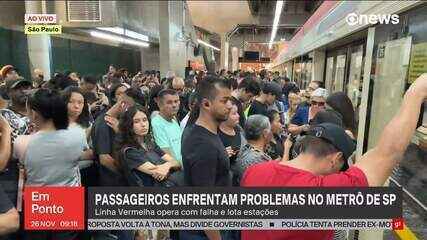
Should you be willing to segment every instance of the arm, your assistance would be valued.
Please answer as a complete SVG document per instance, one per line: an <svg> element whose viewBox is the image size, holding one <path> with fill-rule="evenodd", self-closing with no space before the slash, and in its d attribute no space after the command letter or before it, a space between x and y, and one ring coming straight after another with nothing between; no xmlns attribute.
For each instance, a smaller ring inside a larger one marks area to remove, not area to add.
<svg viewBox="0 0 427 240"><path fill-rule="evenodd" d="M289 157L291 148L293 144L291 140L291 136L289 134L288 136L284 142L283 141L284 153L281 160L283 162L289 161Z"/></svg>
<svg viewBox="0 0 427 240"><path fill-rule="evenodd" d="M146 162L141 165L137 167L137 170L152 176L156 174L155 173L153 170L154 170L158 167L150 162Z"/></svg>
<svg viewBox="0 0 427 240"><path fill-rule="evenodd" d="M119 171L118 170L118 167L116 162L115 159L112 158L110 154L100 154L99 156L100 164L106 167L115 172Z"/></svg>
<svg viewBox="0 0 427 240"><path fill-rule="evenodd" d="M377 146L372 149L362 156L360 160L356 161L355 165L363 171L368 181L369 186L382 186L390 175L393 169L400 161L414 133L420 112L420 107L427 95L427 74L422 74L412 85L405 95L398 113L394 117L387 125L384 129L381 135Z"/></svg>
<svg viewBox="0 0 427 240"><path fill-rule="evenodd" d="M11 154L11 129L7 121L0 115L0 166L0 171L4 169L6 167Z"/></svg>
<svg viewBox="0 0 427 240"><path fill-rule="evenodd" d="M0 214L0 236L1 236L17 231L19 228L19 215L16 209L14 208L13 208L6 212L7 213Z"/></svg>
<svg viewBox="0 0 427 240"><path fill-rule="evenodd" d="M181 167L179 163L171 156L168 154L164 154L162 157L162 159L166 161L166 162L160 165L157 165L155 169L153 169L154 177L156 177L160 181L165 179L168 175L171 169L180 169Z"/></svg>
<svg viewBox="0 0 427 240"><path fill-rule="evenodd" d="M172 169L181 169L181 165L180 164L177 160L173 158L171 154L169 152L165 151L162 149L166 154L163 155L162 158L164 160L169 164Z"/></svg>
<svg viewBox="0 0 427 240"><path fill-rule="evenodd" d="M82 154L80 158L80 160L93 160L94 158L94 154L92 149L88 149L86 150L82 153Z"/></svg>
<svg viewBox="0 0 427 240"><path fill-rule="evenodd" d="M288 128L288 130L291 134L296 135L300 134L302 132L307 130L308 129L308 125L304 125L300 126L294 124L290 124Z"/></svg>

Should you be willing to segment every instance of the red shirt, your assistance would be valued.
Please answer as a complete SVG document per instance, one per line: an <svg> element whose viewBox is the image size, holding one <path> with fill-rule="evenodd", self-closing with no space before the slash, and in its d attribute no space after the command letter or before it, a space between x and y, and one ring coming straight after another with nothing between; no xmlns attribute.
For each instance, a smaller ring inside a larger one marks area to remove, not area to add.
<svg viewBox="0 0 427 240"><path fill-rule="evenodd" d="M347 171L325 176L317 176L310 172L292 167L279 164L276 160L254 165L248 168L244 174L241 182L241 186L250 187L333 187L367 187L368 183L365 174L357 167L350 167ZM301 240L328 240L333 239L333 230L327 230L322 231L316 230L309 231L307 230L260 230L255 231L247 230L242 230L242 240L256 240L260 239L271 240L292 240L296 239Z"/></svg>

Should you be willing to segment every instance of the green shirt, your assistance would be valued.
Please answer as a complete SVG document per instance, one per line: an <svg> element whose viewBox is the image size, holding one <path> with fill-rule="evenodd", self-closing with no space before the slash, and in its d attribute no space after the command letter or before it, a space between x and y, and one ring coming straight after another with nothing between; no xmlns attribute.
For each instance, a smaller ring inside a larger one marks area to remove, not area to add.
<svg viewBox="0 0 427 240"><path fill-rule="evenodd" d="M176 120L168 121L158 114L152 118L151 123L153 131L154 138L157 145L162 149L166 148L170 149L174 158L182 165L181 144L181 139L183 131Z"/></svg>

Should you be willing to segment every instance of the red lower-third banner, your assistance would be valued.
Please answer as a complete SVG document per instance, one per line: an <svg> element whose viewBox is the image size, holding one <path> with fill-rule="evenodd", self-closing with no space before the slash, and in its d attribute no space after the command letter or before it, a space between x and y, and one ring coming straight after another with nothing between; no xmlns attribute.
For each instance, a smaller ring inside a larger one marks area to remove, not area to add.
<svg viewBox="0 0 427 240"><path fill-rule="evenodd" d="M26 187L24 190L24 226L25 230L83 230L85 226L84 215L85 210L84 199L84 187Z"/></svg>

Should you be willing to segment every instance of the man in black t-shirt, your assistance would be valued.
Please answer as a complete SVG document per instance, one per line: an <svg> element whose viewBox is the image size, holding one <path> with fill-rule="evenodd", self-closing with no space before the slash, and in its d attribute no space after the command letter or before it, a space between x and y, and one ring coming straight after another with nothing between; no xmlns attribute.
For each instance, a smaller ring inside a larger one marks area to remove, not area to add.
<svg viewBox="0 0 427 240"><path fill-rule="evenodd" d="M259 114L266 116L267 116L268 108L271 105L277 100L281 100L282 90L279 84L278 84L274 82L265 82L262 87L262 91L259 97L255 98L251 105L249 110L248 112L248 116Z"/></svg>
<svg viewBox="0 0 427 240"><path fill-rule="evenodd" d="M198 96L197 103L200 108L200 112L195 124L190 127L184 135L182 145L183 166L186 184L189 186L202 186L206 187L219 186L231 186L230 163L225 149L217 133L220 122L225 121L228 117L231 107L231 91L223 80L215 76L209 76L201 81L196 91ZM219 231L206 230L204 231L180 231L180 239L192 239L196 237L212 239L220 239L220 235Z"/></svg>
<svg viewBox="0 0 427 240"><path fill-rule="evenodd" d="M238 113L240 117L239 118L239 123L241 127L244 127L245 123L245 118L244 111L247 106L253 98L259 94L261 90L260 85L255 79L248 77L244 79L243 79L238 86L237 89L232 92L232 96L237 102Z"/></svg>
<svg viewBox="0 0 427 240"><path fill-rule="evenodd" d="M19 215L13 204L0 186L0 240L4 240L9 239L7 235L14 232L18 230L19 226Z"/></svg>
<svg viewBox="0 0 427 240"><path fill-rule="evenodd" d="M113 145L115 136L115 132L117 132L118 120L119 115L124 112L130 107L137 103L144 106L142 93L139 92L135 89L131 88L126 90L123 95L115 96L117 99L117 103L110 108L106 113L99 116L92 127L91 136L93 143L93 149L95 154L96 162L99 166L99 185L104 186L122 186L126 185L126 181L118 169L118 163L116 159L114 159L112 155L113 151Z"/></svg>

